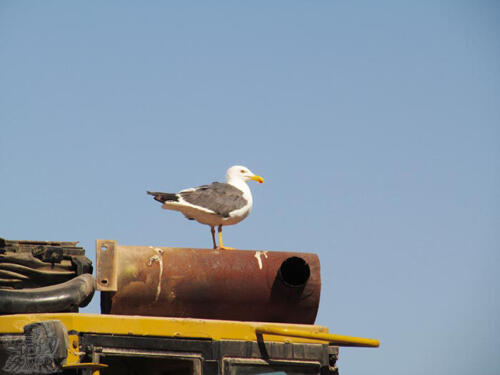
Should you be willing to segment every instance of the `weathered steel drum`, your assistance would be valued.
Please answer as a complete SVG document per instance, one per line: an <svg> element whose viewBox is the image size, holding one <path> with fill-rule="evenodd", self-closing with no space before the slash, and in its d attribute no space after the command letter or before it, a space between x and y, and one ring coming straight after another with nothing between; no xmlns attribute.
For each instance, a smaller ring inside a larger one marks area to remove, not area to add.
<svg viewBox="0 0 500 375"><path fill-rule="evenodd" d="M137 246L121 246L111 240L97 240L97 276L98 288L101 292L101 309L103 313L117 314L256 321L313 324L317 313L321 289L320 264L317 255L309 253L239 250L222 250Z"/></svg>

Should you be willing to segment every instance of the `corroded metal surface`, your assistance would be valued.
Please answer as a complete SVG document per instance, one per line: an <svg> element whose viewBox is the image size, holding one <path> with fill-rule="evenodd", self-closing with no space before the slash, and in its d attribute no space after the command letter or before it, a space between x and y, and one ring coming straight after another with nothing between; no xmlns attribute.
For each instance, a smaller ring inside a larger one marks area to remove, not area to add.
<svg viewBox="0 0 500 375"><path fill-rule="evenodd" d="M117 285L116 260L115 253L116 255L115 246L117 245L115 241L98 241L98 245L96 249L97 259L96 258L98 277L98 286L99 290L104 291L117 291Z"/></svg>
<svg viewBox="0 0 500 375"><path fill-rule="evenodd" d="M218 250L137 246L120 246L114 241L97 240L98 264L97 273L98 289L102 290L101 307L104 313L138 315L277 322L313 324L316 316L321 288L319 259L315 254L266 251L236 250ZM111 249L113 253L111 258L98 260ZM110 291L110 287L114 282L116 277L116 291Z"/></svg>

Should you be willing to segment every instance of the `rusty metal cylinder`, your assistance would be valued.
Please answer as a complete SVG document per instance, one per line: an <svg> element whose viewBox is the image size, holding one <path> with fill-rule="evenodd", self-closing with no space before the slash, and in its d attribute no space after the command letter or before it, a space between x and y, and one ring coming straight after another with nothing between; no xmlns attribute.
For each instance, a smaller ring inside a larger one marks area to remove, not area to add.
<svg viewBox="0 0 500 375"><path fill-rule="evenodd" d="M135 246L120 246L115 241L97 240L97 276L98 288L101 292L101 308L103 313L118 314L234 320L313 324L317 313L321 287L319 259L316 254L267 251L239 250L220 250Z"/></svg>

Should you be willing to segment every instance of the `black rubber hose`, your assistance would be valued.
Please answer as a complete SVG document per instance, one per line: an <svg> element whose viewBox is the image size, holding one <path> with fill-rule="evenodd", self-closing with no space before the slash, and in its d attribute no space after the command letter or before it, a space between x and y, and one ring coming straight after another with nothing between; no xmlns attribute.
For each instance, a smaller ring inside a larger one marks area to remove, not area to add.
<svg viewBox="0 0 500 375"><path fill-rule="evenodd" d="M54 285L39 288L15 290L5 289L0 289L0 314L33 313L42 313L65 312L77 311L79 306L86 306L91 300L95 290L95 280L91 274L82 274L66 282Z"/></svg>

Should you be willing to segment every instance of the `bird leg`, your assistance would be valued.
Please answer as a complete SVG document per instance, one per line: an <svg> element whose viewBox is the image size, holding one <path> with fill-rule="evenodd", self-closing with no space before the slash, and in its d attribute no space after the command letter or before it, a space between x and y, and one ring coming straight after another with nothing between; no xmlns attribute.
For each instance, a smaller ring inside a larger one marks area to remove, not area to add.
<svg viewBox="0 0 500 375"><path fill-rule="evenodd" d="M215 238L215 230L214 226L211 226L211 232L213 243L213 249L217 249L217 246Z"/></svg>
<svg viewBox="0 0 500 375"><path fill-rule="evenodd" d="M225 250L233 250L236 248L228 247L227 247L223 245L222 236L222 225L218 226L219 246L218 249Z"/></svg>

